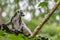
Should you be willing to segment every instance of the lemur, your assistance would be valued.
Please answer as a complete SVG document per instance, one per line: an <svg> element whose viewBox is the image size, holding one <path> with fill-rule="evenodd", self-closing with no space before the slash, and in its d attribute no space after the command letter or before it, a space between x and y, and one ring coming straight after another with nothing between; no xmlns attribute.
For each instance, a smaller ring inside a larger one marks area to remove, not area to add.
<svg viewBox="0 0 60 40"><path fill-rule="evenodd" d="M23 33L27 36L28 36L32 34L31 30L27 27L25 23L23 22L22 17L25 16L22 10L20 10L16 11L16 12L13 16L10 21L12 22L12 27L13 31L19 30L18 31Z"/></svg>
<svg viewBox="0 0 60 40"><path fill-rule="evenodd" d="M13 32L17 35L19 34L17 33L22 33L26 36L30 36L32 34L31 30L27 27L25 23L23 22L22 17L25 16L22 10L17 10L19 11L16 11L14 15L12 17L8 23L4 24L3 23L0 27L0 29L4 31L5 30L7 32ZM10 26L6 27L8 26L6 25L12 25L12 28L10 30Z"/></svg>

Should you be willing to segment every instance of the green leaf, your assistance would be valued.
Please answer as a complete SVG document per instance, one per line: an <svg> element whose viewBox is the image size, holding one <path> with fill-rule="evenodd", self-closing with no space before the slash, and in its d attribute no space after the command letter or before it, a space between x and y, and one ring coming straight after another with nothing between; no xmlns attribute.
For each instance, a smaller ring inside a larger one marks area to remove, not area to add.
<svg viewBox="0 0 60 40"><path fill-rule="evenodd" d="M54 2L57 2L59 0L54 0Z"/></svg>
<svg viewBox="0 0 60 40"><path fill-rule="evenodd" d="M18 3L20 1L18 0L14 0L15 3Z"/></svg>
<svg viewBox="0 0 60 40"><path fill-rule="evenodd" d="M40 7L46 7L48 3L46 2L40 2L38 6L38 7L42 6Z"/></svg>

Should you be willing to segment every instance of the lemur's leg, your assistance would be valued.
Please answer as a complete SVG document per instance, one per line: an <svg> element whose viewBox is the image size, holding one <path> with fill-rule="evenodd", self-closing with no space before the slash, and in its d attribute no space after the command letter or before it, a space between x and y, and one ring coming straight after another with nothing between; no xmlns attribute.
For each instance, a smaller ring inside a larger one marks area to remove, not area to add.
<svg viewBox="0 0 60 40"><path fill-rule="evenodd" d="M24 22L22 22L22 26L21 30L24 34L26 36L30 36L32 33L30 29L28 28Z"/></svg>
<svg viewBox="0 0 60 40"><path fill-rule="evenodd" d="M12 28L15 29L13 22L12 24Z"/></svg>

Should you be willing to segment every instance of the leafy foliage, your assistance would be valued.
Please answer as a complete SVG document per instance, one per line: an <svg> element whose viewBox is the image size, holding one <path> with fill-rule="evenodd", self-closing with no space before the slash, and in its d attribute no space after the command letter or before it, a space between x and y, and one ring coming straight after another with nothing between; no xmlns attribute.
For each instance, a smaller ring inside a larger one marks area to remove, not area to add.
<svg viewBox="0 0 60 40"><path fill-rule="evenodd" d="M6 39L4 40L33 40L37 39L35 40L39 39L37 37L33 38L29 38L22 34L21 33L17 36L13 34L8 34L4 35L4 32L3 34L1 30L0 33L1 31L0 35L0 39L2 40Z"/></svg>
<svg viewBox="0 0 60 40"><path fill-rule="evenodd" d="M19 0L14 0L14 1L16 4L19 3Z"/></svg>
<svg viewBox="0 0 60 40"><path fill-rule="evenodd" d="M57 2L59 0L54 0L54 2Z"/></svg>
<svg viewBox="0 0 60 40"><path fill-rule="evenodd" d="M38 7L42 6L40 7L46 7L48 3L46 2L40 2L38 6Z"/></svg>

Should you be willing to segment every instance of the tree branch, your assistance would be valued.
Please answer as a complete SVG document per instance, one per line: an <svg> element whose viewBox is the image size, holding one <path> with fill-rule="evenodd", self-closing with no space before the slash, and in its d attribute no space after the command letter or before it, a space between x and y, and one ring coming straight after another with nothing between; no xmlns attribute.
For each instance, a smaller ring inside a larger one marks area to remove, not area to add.
<svg viewBox="0 0 60 40"><path fill-rule="evenodd" d="M58 1L50 11L45 17L40 24L36 27L34 31L30 37L32 37L36 36L36 35L43 26L49 19L58 7L60 4L60 0L58 0Z"/></svg>

